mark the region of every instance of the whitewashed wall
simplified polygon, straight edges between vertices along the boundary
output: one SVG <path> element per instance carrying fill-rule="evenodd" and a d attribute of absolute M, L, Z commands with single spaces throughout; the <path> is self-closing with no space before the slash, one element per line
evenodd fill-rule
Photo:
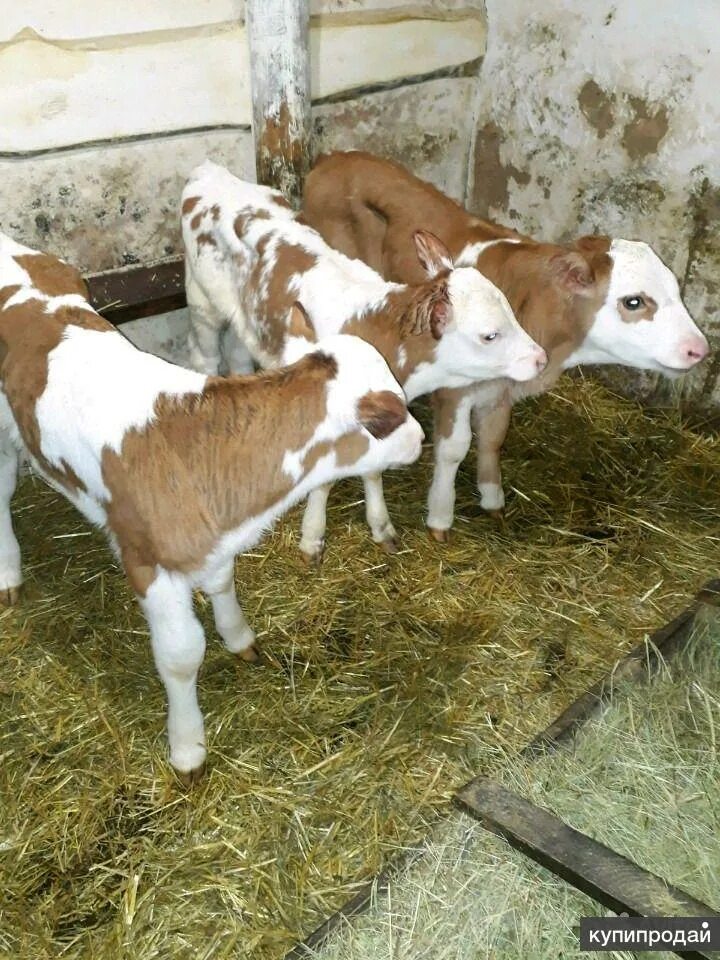
<path fill-rule="evenodd" d="M 716 354 L 694 374 L 677 382 L 674 388 L 720 402 L 720 153 L 717 142 L 720 129 L 720 5 L 714 0 L 634 0 L 624 3 L 602 0 L 487 0 L 488 48 L 479 80 L 476 137 L 471 167 L 470 204 L 475 210 L 547 239 L 568 239 L 591 230 L 650 241 L 681 278 L 685 298 L 696 319 L 710 332 Z M 614 382 L 652 393 L 658 387 L 654 380 L 615 376 Z"/>
<path fill-rule="evenodd" d="M 91 271 L 178 254 L 177 198 L 185 178 L 194 165 L 209 155 L 244 177 L 253 177 L 249 72 L 243 4 L 237 0 L 130 0 L 122 5 L 105 0 L 25 0 L 12 6 L 0 22 L 0 173 L 0 227 L 29 243 L 64 255 Z M 464 192 L 470 139 L 467 117 L 473 100 L 472 80 L 447 75 L 474 69 L 485 48 L 485 23 L 478 2 L 417 3 L 409 0 L 325 0 L 312 6 L 312 85 L 319 146 L 381 146 L 389 155 L 415 157 L 423 170 L 459 197 Z M 405 83 L 438 71 L 442 77 L 422 83 Z"/>

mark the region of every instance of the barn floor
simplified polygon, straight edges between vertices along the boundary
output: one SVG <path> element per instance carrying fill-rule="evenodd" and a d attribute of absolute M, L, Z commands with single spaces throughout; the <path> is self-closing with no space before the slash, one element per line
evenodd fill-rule
<path fill-rule="evenodd" d="M 717 827 L 720 817 L 720 755 L 716 744 L 720 718 L 720 615 L 697 631 L 690 647 L 646 684 L 619 684 L 612 704 L 582 728 L 571 744 L 540 759 L 520 761 L 506 756 L 499 777 L 509 787 L 715 908 L 720 909 L 717 879 L 720 867 Z M 577 930 L 581 916 L 606 916 L 603 907 L 516 851 L 465 815 L 456 812 L 431 832 L 422 858 L 394 879 L 366 915 L 346 924 L 313 957 L 321 960 L 476 960 L 481 956 L 499 960 L 572 960 L 588 954 L 579 950 Z M 610 955 L 618 960 L 646 957 L 645 953 L 615 951 Z M 660 960 L 670 960 L 674 953 L 653 953 Z"/>
<path fill-rule="evenodd" d="M 358 484 L 345 483 L 334 494 L 325 564 L 317 574 L 304 568 L 295 549 L 299 513 L 289 516 L 257 553 L 239 559 L 236 568 L 241 597 L 265 653 L 264 665 L 237 664 L 214 640 L 204 608 L 210 642 L 199 688 L 208 730 L 211 770 L 202 785 L 187 795 L 180 790 L 165 760 L 163 693 L 152 664 L 145 624 L 106 546 L 58 496 L 30 477 L 23 480 L 15 499 L 16 527 L 25 556 L 26 590 L 20 607 L 0 613 L 0 754 L 0 950 L 13 957 L 130 958 L 279 957 L 375 872 L 395 849 L 417 839 L 460 783 L 489 767 L 504 750 L 520 746 L 605 672 L 615 658 L 677 612 L 717 569 L 720 524 L 717 510 L 720 440 L 688 430 L 674 414 L 648 413 L 591 381 L 565 379 L 558 391 L 520 407 L 504 461 L 509 510 L 503 529 L 481 515 L 474 498 L 471 460 L 460 474 L 457 533 L 449 547 L 429 541 L 422 526 L 422 504 L 429 477 L 430 450 L 418 468 L 387 477 L 388 502 L 406 549 L 389 560 L 372 545 L 363 524 Z"/>

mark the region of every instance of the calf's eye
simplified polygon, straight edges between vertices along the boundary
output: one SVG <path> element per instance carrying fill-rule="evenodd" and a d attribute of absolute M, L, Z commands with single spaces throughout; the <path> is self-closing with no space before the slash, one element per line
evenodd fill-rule
<path fill-rule="evenodd" d="M 498 335 L 497 331 L 493 333 L 487 334 L 482 337 L 483 341 L 486 342 L 491 342 L 495 340 L 498 336 Z"/>
<path fill-rule="evenodd" d="M 623 298 L 622 303 L 625 308 L 630 311 L 635 311 L 645 306 L 645 302 L 642 296 L 635 295 Z"/>

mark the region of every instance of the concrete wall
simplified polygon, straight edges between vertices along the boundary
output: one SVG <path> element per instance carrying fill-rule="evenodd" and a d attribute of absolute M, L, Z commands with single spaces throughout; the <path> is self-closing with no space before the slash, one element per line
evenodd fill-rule
<path fill-rule="evenodd" d="M 671 389 L 720 402 L 720 240 L 720 152 L 713 148 L 720 120 L 716 91 L 720 88 L 720 24 L 716 0 L 633 0 L 486 0 L 312 0 L 314 123 L 317 149 L 362 147 L 396 158 L 476 210 L 538 236 L 563 240 L 593 230 L 650 241 L 680 277 L 687 304 L 719 348 L 715 359 Z M 30 244 L 63 254 L 90 271 L 174 255 L 180 252 L 176 207 L 182 181 L 194 165 L 209 155 L 245 178 L 254 174 L 243 0 L 130 0 L 121 7 L 109 0 L 79 5 L 73 0 L 29 0 L 11 6 L 0 24 L 0 226 Z M 650 395 L 657 393 L 655 378 L 612 374 L 613 383 Z"/>
<path fill-rule="evenodd" d="M 248 51 L 242 0 L 129 0 L 125 5 L 99 0 L 90 5 L 68 0 L 28 0 L 14 6 L 0 24 L 0 134 L 0 227 L 28 244 L 64 255 L 89 272 L 180 253 L 177 201 L 185 177 L 207 155 L 244 177 L 254 178 Z M 476 0 L 424 3 L 411 0 L 323 0 L 312 3 L 312 86 L 318 150 L 336 146 L 370 146 L 407 160 L 459 197 L 465 192 L 472 125 L 468 121 L 474 96 L 473 80 L 485 48 L 485 23 Z"/>
<path fill-rule="evenodd" d="M 488 48 L 481 72 L 468 201 L 474 210 L 541 237 L 566 240 L 584 232 L 598 231 L 651 242 L 681 279 L 687 305 L 712 338 L 717 351 L 714 360 L 674 387 L 698 397 L 720 401 L 720 308 L 717 295 L 720 289 L 720 151 L 716 148 L 720 120 L 720 11 L 715 0 L 634 0 L 630 3 L 604 0 L 487 0 Z M 614 382 L 654 393 L 655 379 L 615 376 Z"/>

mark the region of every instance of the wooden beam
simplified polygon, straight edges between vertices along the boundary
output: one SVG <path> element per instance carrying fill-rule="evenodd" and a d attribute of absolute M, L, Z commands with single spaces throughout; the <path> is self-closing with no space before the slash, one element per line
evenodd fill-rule
<path fill-rule="evenodd" d="M 147 266 L 134 266 L 86 276 L 85 280 L 89 288 L 90 301 L 95 309 L 116 326 L 131 320 L 182 308 L 186 305 L 184 286 L 184 262 L 182 256 Z"/>
<path fill-rule="evenodd" d="M 504 838 L 513 847 L 614 912 L 639 917 L 707 917 L 719 916 L 716 911 L 604 845 L 571 827 L 553 814 L 489 779 L 479 778 L 460 791 L 456 798 L 457 802 L 477 819 L 489 831 Z M 707 955 L 694 949 L 677 954 L 692 960 L 703 960 Z"/>
<path fill-rule="evenodd" d="M 250 53 L 250 65 L 257 181 L 280 189 L 294 204 L 299 205 L 304 179 L 309 166 L 311 127 L 310 104 L 309 0 L 246 0 L 246 20 Z"/>

